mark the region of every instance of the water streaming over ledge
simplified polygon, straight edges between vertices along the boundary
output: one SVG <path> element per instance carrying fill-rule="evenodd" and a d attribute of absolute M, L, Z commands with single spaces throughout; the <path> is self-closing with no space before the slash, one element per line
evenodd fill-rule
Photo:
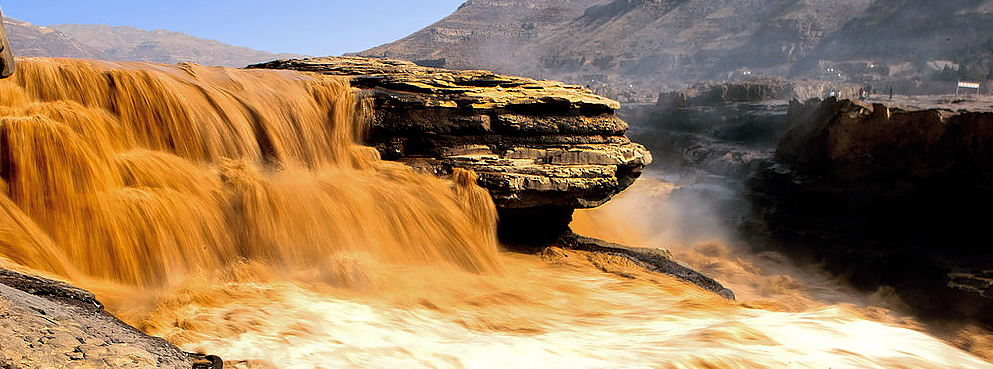
<path fill-rule="evenodd" d="M 344 80 L 293 72 L 45 59 L 23 60 L 14 78 L 0 82 L 0 216 L 0 251 L 4 264 L 58 276 L 95 291 L 114 313 L 149 333 L 162 336 L 185 348 L 222 355 L 232 367 L 284 368 L 289 367 L 560 367 L 759 368 L 764 367 L 857 368 L 979 368 L 992 366 L 924 334 L 895 325 L 872 322 L 859 310 L 851 306 L 818 304 L 791 309 L 761 309 L 727 301 L 671 278 L 646 273 L 622 258 L 552 249 L 537 255 L 500 254 L 495 238 L 495 210 L 486 192 L 475 185 L 473 173 L 457 171 L 450 180 L 419 174 L 400 164 L 380 161 L 375 150 L 358 145 L 369 112 Z"/>
<path fill-rule="evenodd" d="M 75 278 L 75 274 L 139 286 L 161 286 L 181 280 L 192 270 L 213 270 L 243 258 L 291 268 L 297 263 L 321 263 L 359 251 L 387 260 L 445 260 L 475 272 L 497 268 L 492 204 L 481 203 L 485 195 L 466 181 L 444 181 L 418 174 L 399 164 L 380 161 L 374 150 L 356 145 L 364 127 L 362 103 L 356 101 L 346 80 L 273 71 L 246 71 L 185 65 L 176 67 L 142 64 L 115 64 L 67 60 L 29 60 L 20 64 L 20 72 L 0 86 L 0 99 L 4 105 L 0 122 L 0 167 L 5 192 L 4 209 L 32 242 L 4 245 L 12 251 L 3 253 L 18 263 Z"/>

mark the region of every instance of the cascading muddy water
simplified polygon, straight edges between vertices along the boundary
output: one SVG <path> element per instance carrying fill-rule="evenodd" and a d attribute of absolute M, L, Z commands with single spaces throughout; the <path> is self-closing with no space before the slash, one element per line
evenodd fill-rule
<path fill-rule="evenodd" d="M 235 367 L 649 367 L 678 368 L 747 367 L 990 367 L 981 361 L 919 332 L 867 320 L 857 309 L 824 305 L 793 311 L 769 311 L 722 299 L 674 279 L 644 272 L 622 258 L 552 249 L 537 255 L 500 254 L 495 241 L 495 211 L 486 192 L 474 184 L 474 174 L 457 170 L 450 181 L 419 174 L 400 164 L 380 161 L 375 150 L 356 144 L 363 132 L 365 108 L 343 80 L 294 72 L 40 59 L 22 61 L 14 78 L 0 82 L 0 174 L 4 196 L 0 197 L 0 249 L 5 265 L 58 276 L 95 291 L 114 313 L 151 334 L 162 336 L 183 347 L 222 355 Z"/>
<path fill-rule="evenodd" d="M 27 236 L 40 241 L 8 245 L 15 250 L 4 254 L 20 264 L 77 278 L 75 274 L 144 287 L 167 285 L 183 279 L 190 271 L 215 269 L 242 258 L 290 268 L 298 263 L 320 264 L 359 251 L 387 260 L 446 260 L 473 271 L 496 269 L 492 205 L 470 207 L 468 200 L 480 198 L 479 189 L 418 175 L 398 164 L 379 161 L 375 151 L 355 144 L 364 127 L 347 81 L 279 72 L 252 72 L 187 65 L 175 67 L 71 61 L 31 60 L 21 63 L 20 72 L 2 85 L 3 117 L 0 121 L 0 156 L 6 193 L 5 209 Z"/>

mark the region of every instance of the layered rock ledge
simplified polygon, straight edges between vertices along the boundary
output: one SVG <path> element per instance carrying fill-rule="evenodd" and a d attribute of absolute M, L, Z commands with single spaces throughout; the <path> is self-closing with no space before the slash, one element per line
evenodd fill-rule
<path fill-rule="evenodd" d="M 473 169 L 479 176 L 478 183 L 490 192 L 501 214 L 501 237 L 507 243 L 551 243 L 566 230 L 573 209 L 599 206 L 631 184 L 651 160 L 649 151 L 624 136 L 628 126 L 613 113 L 621 106 L 617 102 L 594 94 L 585 88 L 549 81 L 499 75 L 486 71 L 458 71 L 424 67 L 406 61 L 352 57 L 329 57 L 325 58 L 284 60 L 249 66 L 249 68 L 288 69 L 352 77 L 351 84 L 372 99 L 374 114 L 366 143 L 377 148 L 384 159 L 405 161 L 412 166 L 443 175 L 455 168 Z"/>
<path fill-rule="evenodd" d="M 652 159 L 648 150 L 624 136 L 629 126 L 615 115 L 620 103 L 594 94 L 585 88 L 556 82 L 509 76 L 476 70 L 459 71 L 425 67 L 404 61 L 355 57 L 328 57 L 302 60 L 281 60 L 255 65 L 248 68 L 287 69 L 351 77 L 351 84 L 372 101 L 373 117 L 366 144 L 376 147 L 384 159 L 401 161 L 425 171 L 444 176 L 456 168 L 470 169 L 478 173 L 478 184 L 490 191 L 500 216 L 498 232 L 503 245 L 529 251 L 554 246 L 615 255 L 627 258 L 649 270 L 674 276 L 730 299 L 734 294 L 712 279 L 688 268 L 653 249 L 632 248 L 576 235 L 569 228 L 574 209 L 599 206 L 633 183 Z"/>
<path fill-rule="evenodd" d="M 989 210 L 993 205 L 993 111 L 969 109 L 947 104 L 924 108 L 900 108 L 832 98 L 825 101 L 792 102 L 788 115 L 794 126 L 784 134 L 777 147 L 774 161 L 762 166 L 750 184 L 752 202 L 777 242 L 797 253 L 804 252 L 822 261 L 858 286 L 871 290 L 882 285 L 893 286 L 903 301 L 929 317 L 969 317 L 993 324 L 993 261 L 988 234 Z"/>

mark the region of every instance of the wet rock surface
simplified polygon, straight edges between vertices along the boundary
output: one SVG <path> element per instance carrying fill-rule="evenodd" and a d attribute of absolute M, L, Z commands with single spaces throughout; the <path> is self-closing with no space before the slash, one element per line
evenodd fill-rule
<path fill-rule="evenodd" d="M 192 368 L 193 363 L 186 353 L 162 339 L 146 335 L 108 314 L 89 292 L 63 283 L 7 270 L 0 269 L 0 333 L 0 368 Z"/>
<path fill-rule="evenodd" d="M 535 219 L 549 224 L 540 236 L 525 230 L 509 230 L 509 225 L 501 225 L 503 235 L 521 234 L 521 238 L 553 240 L 564 231 L 560 224 L 567 224 L 572 209 L 597 207 L 631 184 L 651 160 L 651 154 L 642 146 L 623 136 L 629 126 L 614 114 L 620 103 L 593 94 L 585 88 L 556 82 L 500 75 L 485 71 L 457 71 L 424 67 L 405 61 L 351 57 L 282 60 L 250 66 L 254 68 L 288 69 L 333 75 L 352 76 L 352 84 L 373 100 L 373 119 L 366 143 L 377 148 L 384 159 L 404 161 L 415 168 L 445 176 L 455 168 L 471 169 L 478 174 L 478 183 L 490 192 L 502 216 L 532 212 L 536 209 L 555 218 Z"/>
<path fill-rule="evenodd" d="M 990 324 L 993 320 L 993 297 L 990 292 L 993 265 L 988 234 L 988 210 L 993 204 L 993 115 L 989 111 L 952 110 L 946 105 L 917 109 L 832 99 L 791 104 L 789 115 L 794 124 L 778 143 L 774 161 L 763 164 L 749 184 L 751 202 L 775 243 L 793 252 L 827 262 L 827 267 L 862 288 L 872 289 L 885 285 L 893 287 L 902 300 L 926 316 L 975 318 Z"/>

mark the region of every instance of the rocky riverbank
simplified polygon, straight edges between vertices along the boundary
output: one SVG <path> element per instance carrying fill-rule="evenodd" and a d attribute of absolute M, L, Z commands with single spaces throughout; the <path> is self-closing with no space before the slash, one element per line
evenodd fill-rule
<path fill-rule="evenodd" d="M 839 87 L 772 79 L 714 84 L 702 84 L 689 89 L 660 93 L 657 104 L 624 108 L 621 113 L 631 124 L 630 137 L 651 149 L 657 162 L 649 167 L 690 184 L 684 189 L 721 187 L 728 197 L 708 205 L 759 252 L 770 247 L 792 255 L 800 262 L 821 263 L 856 286 L 873 291 L 882 286 L 893 287 L 902 301 L 926 317 L 981 318 L 989 325 L 992 264 L 984 231 L 988 217 L 982 215 L 991 203 L 990 129 L 993 100 L 979 96 L 874 96 L 867 100 L 810 99 L 804 104 L 797 100 L 802 95 L 823 96 Z M 840 91 L 841 96 L 854 96 L 850 88 Z"/>
<path fill-rule="evenodd" d="M 162 339 L 146 335 L 121 321 L 107 312 L 91 293 L 64 283 L 0 268 L 0 328 L 4 333 L 0 335 L 0 367 L 6 368 L 191 368 L 195 364 L 191 356 Z M 201 368 L 212 368 L 208 365 Z"/>

